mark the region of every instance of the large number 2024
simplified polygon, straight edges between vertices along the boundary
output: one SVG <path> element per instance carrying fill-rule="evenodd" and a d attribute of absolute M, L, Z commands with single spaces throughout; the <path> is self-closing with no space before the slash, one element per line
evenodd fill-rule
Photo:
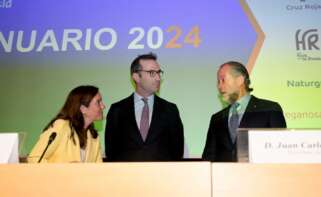
<path fill-rule="evenodd" d="M 163 32 L 161 28 L 157 26 L 155 26 L 150 28 L 147 32 L 147 46 L 152 49 L 157 49 L 161 47 L 162 46 L 164 37 L 163 36 Z M 139 27 L 133 27 L 132 29 L 131 27 L 129 34 L 133 34 L 137 33 L 137 36 L 132 40 L 128 46 L 128 49 L 144 49 L 145 45 L 141 43 L 141 42 L 145 35 L 145 32 L 143 28 Z M 182 30 L 180 27 L 176 26 L 171 26 L 166 30 L 168 33 L 175 32 L 174 37 L 171 38 L 165 46 L 165 48 L 182 48 L 183 44 L 178 42 L 179 39 L 182 35 Z M 188 34 L 184 37 L 184 41 L 183 43 L 192 45 L 196 48 L 199 47 L 199 46 L 201 42 L 200 35 L 199 36 L 200 31 L 198 26 L 194 26 Z"/>

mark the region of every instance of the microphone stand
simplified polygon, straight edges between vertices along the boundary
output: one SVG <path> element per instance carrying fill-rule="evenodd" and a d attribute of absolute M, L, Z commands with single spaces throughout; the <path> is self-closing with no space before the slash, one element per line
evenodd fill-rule
<path fill-rule="evenodd" d="M 38 161 L 38 163 L 40 163 L 49 146 L 54 140 L 56 136 L 56 132 L 54 132 L 50 135 L 47 146 L 46 147 Z"/>

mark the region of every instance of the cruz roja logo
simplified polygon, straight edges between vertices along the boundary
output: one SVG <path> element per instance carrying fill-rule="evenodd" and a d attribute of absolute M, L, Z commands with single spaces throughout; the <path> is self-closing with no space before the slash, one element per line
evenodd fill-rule
<path fill-rule="evenodd" d="M 318 52 L 320 51 L 320 46 L 318 29 L 310 29 L 306 30 L 298 29 L 295 34 L 296 51 L 301 51 L 297 53 L 297 58 L 304 61 L 311 60 L 321 60 L 321 58 Z M 318 56 L 320 57 L 316 57 L 316 55 Z"/>
<path fill-rule="evenodd" d="M 315 12 L 316 11 L 320 11 L 321 9 L 321 5 L 318 1 L 318 0 L 313 1 L 303 0 L 299 0 L 295 1 L 291 0 L 288 5 L 287 3 L 285 7 L 287 11 L 311 11 Z"/>
<path fill-rule="evenodd" d="M 0 8 L 11 8 L 12 6 L 12 0 L 0 0 Z"/>

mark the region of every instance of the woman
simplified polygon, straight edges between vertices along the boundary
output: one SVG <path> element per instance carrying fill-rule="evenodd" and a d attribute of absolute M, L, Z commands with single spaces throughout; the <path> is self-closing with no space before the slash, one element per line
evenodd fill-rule
<path fill-rule="evenodd" d="M 100 162 L 102 161 L 99 137 L 97 132 L 94 128 L 93 122 L 97 120 L 102 120 L 103 116 L 103 111 L 105 107 L 100 93 L 97 87 L 91 86 L 79 86 L 72 90 L 69 94 L 63 107 L 53 120 L 51 120 L 44 130 L 35 146 L 28 157 L 28 162 L 32 163 L 41 162 L 86 162 Z M 44 152 L 45 154 L 41 157 Z"/>

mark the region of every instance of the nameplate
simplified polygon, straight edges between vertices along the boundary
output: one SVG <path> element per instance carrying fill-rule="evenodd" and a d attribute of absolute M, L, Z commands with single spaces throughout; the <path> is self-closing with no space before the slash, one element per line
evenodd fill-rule
<path fill-rule="evenodd" d="M 321 163 L 321 130 L 298 130 L 276 131 L 254 130 L 249 130 L 248 137 L 249 147 L 249 162 L 252 163 Z"/>
<path fill-rule="evenodd" d="M 0 133 L 0 163 L 19 163 L 18 145 L 19 141 L 18 137 L 18 133 Z"/>

